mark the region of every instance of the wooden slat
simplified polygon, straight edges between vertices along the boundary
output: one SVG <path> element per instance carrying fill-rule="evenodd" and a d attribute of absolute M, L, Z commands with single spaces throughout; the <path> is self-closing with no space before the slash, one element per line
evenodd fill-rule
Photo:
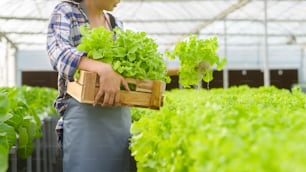
<path fill-rule="evenodd" d="M 95 85 L 96 83 L 97 78 L 97 74 L 95 73 L 90 72 L 81 70 L 80 73 L 80 79 L 77 81 L 82 85 Z"/>
<path fill-rule="evenodd" d="M 136 91 L 143 92 L 152 92 L 153 86 L 153 80 L 143 80 L 131 78 L 125 78 L 125 79 L 128 83 L 135 84 L 136 86 Z M 80 78 L 78 82 L 82 85 L 90 84 L 90 85 L 94 83 L 93 81 L 95 81 L 96 86 L 99 86 L 98 80 L 97 81 L 98 77 L 97 74 L 90 72 L 85 71 L 81 71 L 80 74 Z M 157 82 L 161 82 L 163 81 L 159 81 Z"/>
<path fill-rule="evenodd" d="M 75 82 L 69 82 L 67 85 L 67 93 L 80 102 L 82 102 L 82 86 L 79 84 Z"/>
<path fill-rule="evenodd" d="M 158 107 L 161 103 L 161 95 L 160 97 L 161 93 L 160 95 L 161 91 L 161 83 L 159 82 L 154 82 L 153 85 L 152 96 L 151 94 L 150 104 L 152 107 L 156 107 L 156 106 Z"/>
<path fill-rule="evenodd" d="M 128 83 L 135 84 L 136 86 L 136 91 L 143 92 L 152 92 L 153 85 L 153 81 L 151 80 L 143 80 L 130 78 L 126 78 L 126 80 Z M 160 80 L 159 82 L 161 82 Z"/>
<path fill-rule="evenodd" d="M 131 91 L 129 92 L 124 90 L 120 91 L 120 103 L 123 105 L 141 107 L 145 107 L 155 109 L 159 109 L 162 103 L 162 93 L 164 92 L 166 84 L 161 81 L 143 80 L 128 78 L 126 82 L 131 83 L 136 85 L 136 91 Z M 73 97 L 77 100 L 82 103 L 88 103 L 93 104 L 95 96 L 98 91 L 99 87 L 97 84 L 97 75 L 94 73 L 83 71 L 81 71 L 81 76 L 78 82 L 69 82 L 68 85 L 67 92 Z M 102 104 L 104 99 L 100 99 L 98 103 Z"/>

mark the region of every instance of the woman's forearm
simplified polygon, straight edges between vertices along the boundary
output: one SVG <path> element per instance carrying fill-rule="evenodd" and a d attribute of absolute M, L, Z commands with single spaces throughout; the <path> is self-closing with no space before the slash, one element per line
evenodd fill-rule
<path fill-rule="evenodd" d="M 90 59 L 85 56 L 82 56 L 78 66 L 78 69 L 96 73 L 99 75 L 104 72 L 106 68 L 107 69 L 109 70 L 111 67 L 112 69 L 111 65 L 110 65 L 106 63 L 101 62 Z"/>

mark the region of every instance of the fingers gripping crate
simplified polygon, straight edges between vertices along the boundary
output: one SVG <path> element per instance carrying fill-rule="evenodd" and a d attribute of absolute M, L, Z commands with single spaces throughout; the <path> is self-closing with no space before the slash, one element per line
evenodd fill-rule
<path fill-rule="evenodd" d="M 162 105 L 163 98 L 162 94 L 164 93 L 166 85 L 164 81 L 150 80 L 142 80 L 130 78 L 126 78 L 126 81 L 130 84 L 135 85 L 135 91 L 130 91 L 120 90 L 120 103 L 123 105 L 148 108 L 155 109 L 159 109 Z M 99 80 L 97 74 L 95 73 L 85 71 L 81 71 L 79 80 L 72 82 L 68 82 L 67 89 L 68 94 L 75 98 L 77 100 L 82 103 L 88 103 L 93 104 L 95 96 L 98 91 L 99 87 Z M 104 98 L 101 98 L 98 103 L 102 104 Z"/>

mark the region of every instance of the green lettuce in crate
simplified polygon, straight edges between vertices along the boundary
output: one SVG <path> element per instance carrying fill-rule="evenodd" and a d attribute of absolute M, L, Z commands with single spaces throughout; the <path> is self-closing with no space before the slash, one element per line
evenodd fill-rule
<path fill-rule="evenodd" d="M 136 32 L 129 30 L 121 30 L 117 28 L 114 29 L 114 32 L 107 30 L 102 27 L 91 29 L 87 26 L 82 26 L 80 30 L 83 37 L 82 37 L 80 45 L 76 48 L 80 51 L 86 52 L 88 57 L 92 59 L 107 63 L 112 65 L 113 69 L 124 77 L 139 79 L 143 79 L 158 80 L 167 81 L 169 80 L 166 75 L 166 65 L 161 53 L 158 50 L 158 46 L 155 41 L 147 36 L 145 32 Z"/>
<path fill-rule="evenodd" d="M 198 39 L 198 37 L 192 34 L 186 41 L 178 42 L 175 46 L 174 50 L 170 52 L 170 51 L 166 52 L 167 56 L 171 59 L 179 58 L 181 66 L 179 73 L 179 77 L 180 77 L 179 81 L 184 87 L 188 87 L 191 85 L 198 85 L 202 79 L 206 82 L 210 82 L 213 78 L 213 71 L 211 67 L 216 64 L 217 70 L 221 70 L 226 63 L 226 58 L 221 59 L 217 53 L 218 46 L 218 42 L 216 37 L 204 40 Z"/>

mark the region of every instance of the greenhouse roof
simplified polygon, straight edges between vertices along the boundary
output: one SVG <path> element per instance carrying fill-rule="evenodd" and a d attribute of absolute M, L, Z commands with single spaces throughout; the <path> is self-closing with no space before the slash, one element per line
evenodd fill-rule
<path fill-rule="evenodd" d="M 260 45 L 264 43 L 265 28 L 264 15 L 265 10 L 264 5 L 266 0 L 122 0 L 118 7 L 113 13 L 124 22 L 126 28 L 141 31 L 145 31 L 148 35 L 156 40 L 162 50 L 170 48 L 177 42 L 183 39 L 190 33 L 198 34 L 202 38 L 210 37 L 215 35 L 219 37 L 219 42 L 222 47 L 226 36 L 227 46 L 243 46 Z M 0 0 L 0 35 L 8 39 L 12 46 L 21 49 L 35 49 L 44 50 L 45 46 L 48 18 L 53 8 L 61 0 Z M 281 45 L 294 44 L 306 46 L 306 0 L 267 0 L 267 29 L 269 45 Z"/>

